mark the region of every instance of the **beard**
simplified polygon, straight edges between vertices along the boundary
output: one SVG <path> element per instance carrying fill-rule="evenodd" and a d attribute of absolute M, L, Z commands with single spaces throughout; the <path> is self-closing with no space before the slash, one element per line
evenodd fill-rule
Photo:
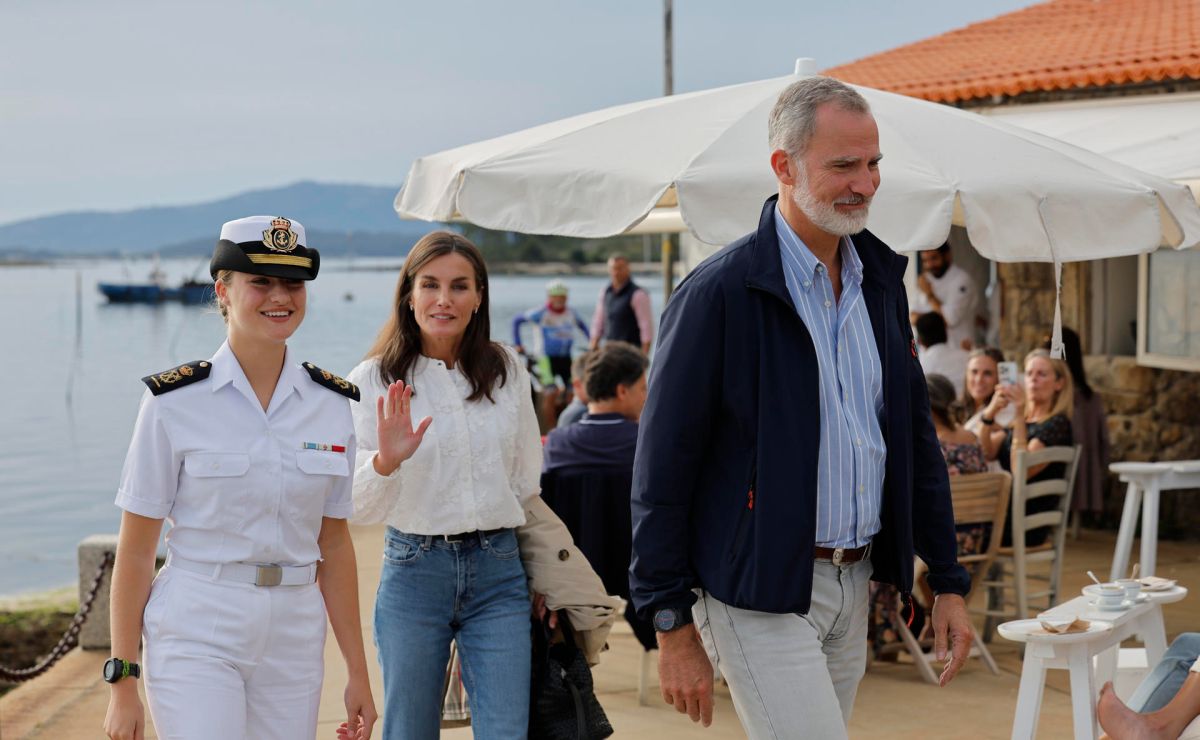
<path fill-rule="evenodd" d="M 856 195 L 850 198 L 840 198 L 832 203 L 826 203 L 816 198 L 810 190 L 805 166 L 800 162 L 796 184 L 792 191 L 792 200 L 797 207 L 817 228 L 836 236 L 849 236 L 864 230 L 868 219 L 871 196 Z M 860 204 L 866 205 L 863 209 L 849 213 L 842 213 L 836 210 L 836 204 Z"/>

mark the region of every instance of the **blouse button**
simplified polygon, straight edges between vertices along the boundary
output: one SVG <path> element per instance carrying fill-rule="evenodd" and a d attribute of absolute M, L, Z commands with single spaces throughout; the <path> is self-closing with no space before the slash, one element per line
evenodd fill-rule
<path fill-rule="evenodd" d="M 569 551 L 566 549 L 561 549 L 558 554 L 559 561 L 565 561 L 569 559 L 570 555 Z"/>
<path fill-rule="evenodd" d="M 210 469 L 214 470 L 218 470 L 219 468 L 219 463 L 214 462 L 210 464 Z"/>

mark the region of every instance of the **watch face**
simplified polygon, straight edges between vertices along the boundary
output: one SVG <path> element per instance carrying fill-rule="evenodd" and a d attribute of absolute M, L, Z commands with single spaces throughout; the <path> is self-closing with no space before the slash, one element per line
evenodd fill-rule
<path fill-rule="evenodd" d="M 675 609 L 661 609 L 655 613 L 653 620 L 655 629 L 659 631 L 672 631 L 679 623 L 679 615 Z"/>
<path fill-rule="evenodd" d="M 120 674 L 120 664 L 114 659 L 109 659 L 104 665 L 104 677 L 105 681 L 112 683 L 116 681 Z"/>

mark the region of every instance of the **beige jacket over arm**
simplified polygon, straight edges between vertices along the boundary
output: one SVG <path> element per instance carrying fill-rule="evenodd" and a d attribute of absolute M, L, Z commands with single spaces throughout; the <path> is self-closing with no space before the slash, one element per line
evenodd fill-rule
<path fill-rule="evenodd" d="M 590 666 L 599 663 L 599 654 L 606 646 L 607 638 L 622 602 L 618 597 L 608 595 L 601 581 L 582 552 L 575 545 L 568 529 L 539 495 L 524 501 L 526 523 L 517 530 L 521 555 L 532 590 L 544 595 L 548 609 L 564 610 L 577 634 L 580 649 L 584 652 Z"/>

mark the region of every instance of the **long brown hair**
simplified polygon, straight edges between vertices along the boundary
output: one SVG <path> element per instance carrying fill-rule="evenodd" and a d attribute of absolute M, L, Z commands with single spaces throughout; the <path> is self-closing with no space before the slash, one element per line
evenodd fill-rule
<path fill-rule="evenodd" d="M 413 312 L 409 310 L 415 277 L 423 267 L 436 258 L 453 253 L 462 255 L 474 269 L 476 286 L 482 295 L 480 306 L 467 325 L 456 361 L 460 370 L 471 383 L 472 393 L 466 400 L 474 402 L 484 397 L 494 402 L 491 393 L 497 387 L 502 387 L 509 377 L 506 355 L 502 347 L 490 340 L 490 328 L 487 269 L 482 254 L 471 241 L 459 234 L 447 231 L 436 231 L 423 236 L 411 249 L 402 266 L 392 306 L 392 312 L 381 329 L 366 358 L 378 358 L 381 380 L 386 384 L 402 378 L 406 383 L 411 382 L 411 371 L 422 351 L 420 330 Z"/>

